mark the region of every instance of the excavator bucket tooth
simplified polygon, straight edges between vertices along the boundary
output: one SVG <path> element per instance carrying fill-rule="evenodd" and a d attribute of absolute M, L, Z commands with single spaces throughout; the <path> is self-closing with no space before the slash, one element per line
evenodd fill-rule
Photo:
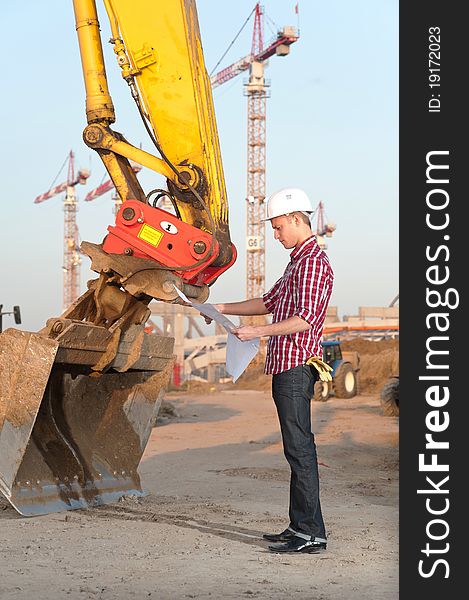
<path fill-rule="evenodd" d="M 136 343 L 141 353 L 134 357 L 136 344 L 129 343 L 129 336 L 120 342 L 116 355 L 105 373 L 94 372 L 90 364 L 103 353 L 96 342 L 90 351 L 81 343 L 79 349 L 66 347 L 60 342 L 35 334 L 9 330 L 0 335 L 0 366 L 2 370 L 0 393 L 0 490 L 20 514 L 28 516 L 94 506 L 114 502 L 126 494 L 144 495 L 137 469 L 151 432 L 170 375 L 173 362 L 173 339 L 146 335 L 142 344 L 142 329 Z M 132 364 L 132 370 L 119 372 L 123 364 Z"/>

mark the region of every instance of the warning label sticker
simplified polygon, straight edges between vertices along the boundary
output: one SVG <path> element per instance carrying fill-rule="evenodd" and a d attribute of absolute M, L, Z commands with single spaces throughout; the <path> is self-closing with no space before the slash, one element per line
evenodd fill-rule
<path fill-rule="evenodd" d="M 163 233 L 147 224 L 144 224 L 140 230 L 137 237 L 156 247 L 160 242 L 163 236 Z"/>

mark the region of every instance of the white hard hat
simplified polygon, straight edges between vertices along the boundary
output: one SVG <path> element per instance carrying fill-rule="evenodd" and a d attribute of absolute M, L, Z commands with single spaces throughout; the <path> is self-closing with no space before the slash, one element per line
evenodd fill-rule
<path fill-rule="evenodd" d="M 262 220 L 270 220 L 276 217 L 295 212 L 313 213 L 314 211 L 308 196 L 303 190 L 296 188 L 284 188 L 274 193 L 268 198 L 267 205 L 266 218 Z"/>

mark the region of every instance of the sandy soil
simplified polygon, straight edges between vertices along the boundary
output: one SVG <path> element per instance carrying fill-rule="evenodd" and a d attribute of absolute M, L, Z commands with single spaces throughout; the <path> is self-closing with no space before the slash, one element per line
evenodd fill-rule
<path fill-rule="evenodd" d="M 358 396 L 351 400 L 330 399 L 327 403 L 312 403 L 313 419 L 319 455 L 323 510 L 328 532 L 328 551 L 319 555 L 278 555 L 270 553 L 261 538 L 262 532 L 281 531 L 287 524 L 289 470 L 282 451 L 274 406 L 268 391 L 225 388 L 199 394 L 170 392 L 166 397 L 179 416 L 163 416 L 155 428 L 140 467 L 143 483 L 149 495 L 144 498 L 127 497 L 115 505 L 32 518 L 21 518 L 4 500 L 0 500 L 0 599 L 97 599 L 122 600 L 133 598 L 184 599 L 248 598 L 277 599 L 291 598 L 323 600 L 394 599 L 398 598 L 398 419 L 381 416 L 378 395 Z"/>

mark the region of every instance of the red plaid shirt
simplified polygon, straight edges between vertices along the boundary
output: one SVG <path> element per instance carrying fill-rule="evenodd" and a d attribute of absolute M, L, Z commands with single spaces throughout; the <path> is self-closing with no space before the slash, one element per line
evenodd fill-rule
<path fill-rule="evenodd" d="M 321 341 L 326 311 L 332 291 L 334 275 L 327 255 L 320 249 L 314 236 L 309 238 L 291 252 L 291 259 L 283 275 L 263 297 L 264 304 L 269 312 L 273 313 L 272 322 L 275 323 L 296 315 L 312 326 L 309 330 L 293 334 L 273 336 L 269 338 L 265 368 L 265 373 L 277 374 L 305 363 L 312 356 L 322 356 Z"/>

